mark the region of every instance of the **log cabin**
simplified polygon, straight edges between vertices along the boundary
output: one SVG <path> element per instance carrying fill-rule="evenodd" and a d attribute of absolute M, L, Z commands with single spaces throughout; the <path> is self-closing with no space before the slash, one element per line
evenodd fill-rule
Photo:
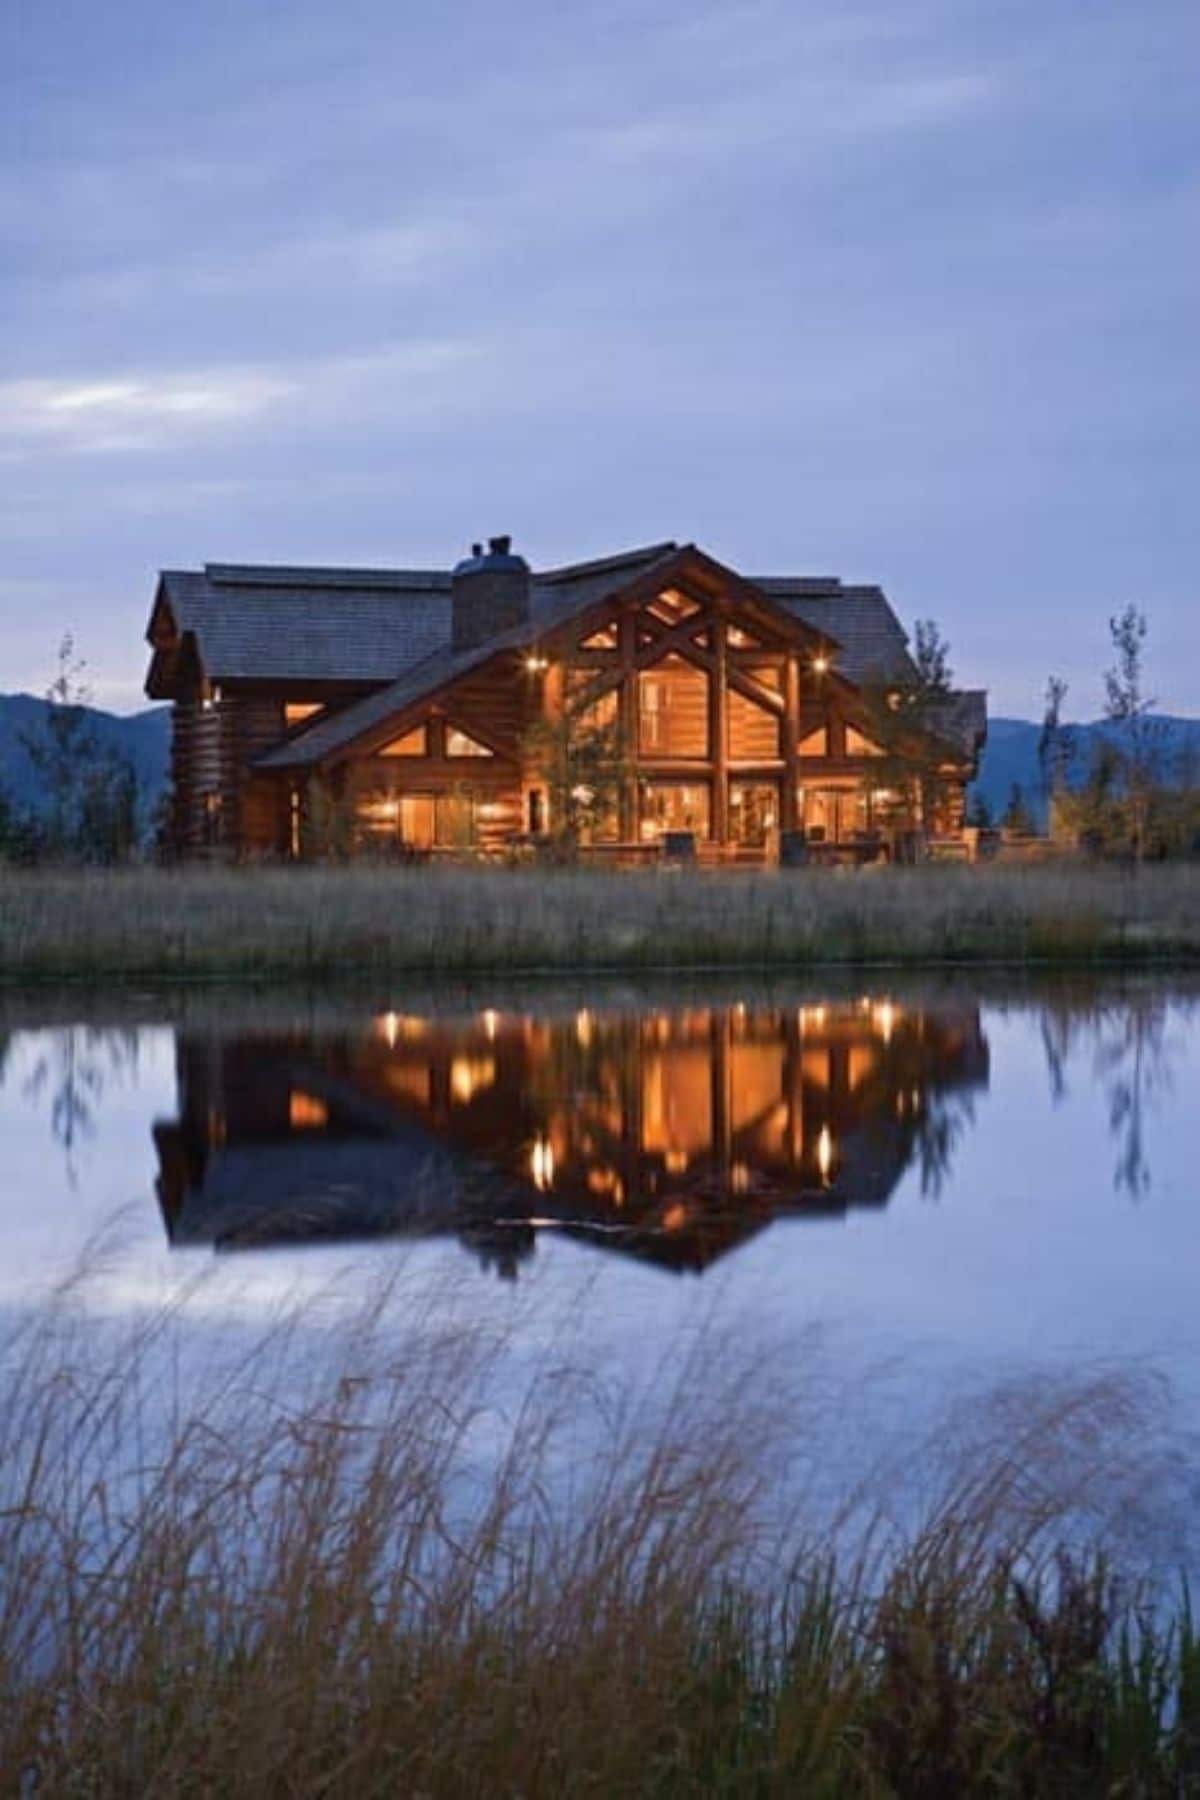
<path fill-rule="evenodd" d="M 913 835 L 960 841 L 965 787 L 974 774 L 986 729 L 985 695 L 977 690 L 947 695 L 910 759 L 936 779 L 906 780 L 906 749 L 880 742 L 878 693 L 898 695 L 915 673 L 906 635 L 882 590 L 829 578 L 745 577 L 692 544 L 658 543 L 609 558 L 536 572 L 499 536 L 447 571 L 223 565 L 160 574 L 147 632 L 151 655 L 146 694 L 173 704 L 169 850 L 178 855 L 297 858 L 330 852 L 426 857 L 448 852 L 495 856 L 569 837 L 581 854 L 635 862 L 681 844 L 704 858 L 762 860 L 778 853 L 781 832 L 825 856 L 885 854 Z"/>

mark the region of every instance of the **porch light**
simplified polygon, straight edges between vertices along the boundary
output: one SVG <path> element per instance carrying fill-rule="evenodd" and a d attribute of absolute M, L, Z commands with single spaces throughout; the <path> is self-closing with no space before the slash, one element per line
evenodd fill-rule
<path fill-rule="evenodd" d="M 830 660 L 828 656 L 823 653 L 819 653 L 812 658 L 812 668 L 814 672 L 820 675 L 826 673 L 830 666 Z"/>
<path fill-rule="evenodd" d="M 545 672 L 549 666 L 548 658 L 532 650 L 525 656 L 525 669 L 531 674 L 537 674 Z"/>

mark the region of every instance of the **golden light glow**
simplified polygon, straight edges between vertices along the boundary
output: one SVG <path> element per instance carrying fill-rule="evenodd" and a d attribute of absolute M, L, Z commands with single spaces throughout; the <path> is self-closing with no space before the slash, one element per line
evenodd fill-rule
<path fill-rule="evenodd" d="M 328 1122 L 328 1107 L 321 1099 L 300 1090 L 292 1090 L 289 1097 L 289 1123 L 293 1130 L 324 1128 Z"/>
<path fill-rule="evenodd" d="M 689 1157 L 685 1151 L 677 1149 L 671 1149 L 666 1152 L 664 1158 L 664 1166 L 667 1172 L 674 1175 L 685 1174 L 689 1164 Z"/>
<path fill-rule="evenodd" d="M 555 1161 L 553 1149 L 549 1141 L 544 1136 L 538 1136 L 531 1148 L 529 1161 L 531 1177 L 536 1188 L 540 1191 L 547 1191 L 552 1187 L 554 1179 Z"/>
<path fill-rule="evenodd" d="M 730 1170 L 730 1183 L 732 1191 L 736 1194 L 743 1194 L 748 1191 L 750 1184 L 750 1171 L 748 1165 L 743 1162 L 739 1161 L 732 1164 Z"/>
<path fill-rule="evenodd" d="M 391 1049 L 400 1041 L 418 1041 L 426 1035 L 428 1025 L 425 1019 L 392 1011 L 388 1011 L 378 1017 L 375 1028 Z"/>
<path fill-rule="evenodd" d="M 592 1019 L 588 1008 L 582 1008 L 576 1013 L 575 1027 L 576 1039 L 581 1047 L 587 1048 L 592 1040 Z"/>
<path fill-rule="evenodd" d="M 499 1015 L 496 1010 L 489 1008 L 482 1011 L 481 1020 L 486 1037 L 491 1041 L 495 1041 L 499 1022 Z"/>
<path fill-rule="evenodd" d="M 884 1001 L 874 1008 L 873 1021 L 885 1044 L 889 1043 L 893 1034 L 896 1020 L 896 1009 L 890 1001 Z"/>
<path fill-rule="evenodd" d="M 817 1164 L 822 1180 L 828 1182 L 832 1168 L 834 1148 L 831 1134 L 827 1125 L 821 1127 L 816 1146 Z"/>
<path fill-rule="evenodd" d="M 676 1202 L 667 1208 L 663 1215 L 662 1222 L 663 1228 L 669 1232 L 680 1231 L 688 1222 L 688 1211 L 686 1205 L 681 1202 Z"/>
<path fill-rule="evenodd" d="M 544 673 L 550 667 L 548 658 L 535 652 L 529 652 L 525 658 L 525 669 L 532 674 Z"/>
<path fill-rule="evenodd" d="M 452 1059 L 450 1070 L 450 1088 L 453 1099 L 460 1104 L 467 1104 L 479 1092 L 495 1084 L 497 1069 L 495 1057 L 457 1056 Z"/>
<path fill-rule="evenodd" d="M 820 674 L 827 672 L 830 666 L 830 660 L 825 654 L 819 653 L 813 657 L 811 665 L 815 673 Z"/>

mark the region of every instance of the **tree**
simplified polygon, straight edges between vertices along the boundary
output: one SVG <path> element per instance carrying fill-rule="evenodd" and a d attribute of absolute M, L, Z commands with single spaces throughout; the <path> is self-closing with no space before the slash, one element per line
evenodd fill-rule
<path fill-rule="evenodd" d="M 622 791 L 633 770 L 622 728 L 616 694 L 608 690 L 597 696 L 593 684 L 580 685 L 572 696 L 572 671 L 567 669 L 565 679 L 566 701 L 554 716 L 537 720 L 526 733 L 526 752 L 547 791 L 550 835 L 562 853 L 573 856 L 579 844 L 594 838 L 619 816 Z"/>
<path fill-rule="evenodd" d="M 1038 757 L 1041 774 L 1041 788 L 1048 819 L 1053 829 L 1056 806 L 1060 795 L 1066 787 L 1075 752 L 1074 732 L 1062 723 L 1061 710 L 1068 691 L 1067 681 L 1053 674 L 1047 681 L 1043 719 L 1038 744 Z"/>
<path fill-rule="evenodd" d="M 908 672 L 898 680 L 867 684 L 862 691 L 867 717 L 867 733 L 883 752 L 866 778 L 872 787 L 891 787 L 903 796 L 909 818 L 928 829 L 934 818 L 942 785 L 941 768 L 947 757 L 946 716 L 952 693 L 949 647 L 934 620 L 918 620 L 915 627 L 913 652 Z"/>
<path fill-rule="evenodd" d="M 1033 820 L 1026 802 L 1021 782 L 1013 782 L 1001 823 L 1006 830 L 1023 835 L 1032 835 L 1035 828 Z"/>
<path fill-rule="evenodd" d="M 1121 613 L 1110 618 L 1109 630 L 1115 655 L 1114 665 L 1105 673 L 1106 717 L 1121 729 L 1116 749 L 1128 806 L 1129 834 L 1135 861 L 1140 863 L 1145 853 L 1148 820 L 1161 746 L 1161 732 L 1152 715 L 1155 702 L 1144 690 L 1144 647 L 1148 629 L 1145 615 L 1131 601 Z"/>
<path fill-rule="evenodd" d="M 46 707 L 40 729 L 22 734 L 21 742 L 41 783 L 43 802 L 37 833 L 42 849 L 51 856 L 76 856 L 88 861 L 111 862 L 130 856 L 136 848 L 139 831 L 140 786 L 132 760 L 117 748 L 103 744 L 87 711 L 92 695 L 82 676 L 86 665 L 76 654 L 73 636 L 67 632 L 59 644 L 57 673 L 45 692 Z"/>

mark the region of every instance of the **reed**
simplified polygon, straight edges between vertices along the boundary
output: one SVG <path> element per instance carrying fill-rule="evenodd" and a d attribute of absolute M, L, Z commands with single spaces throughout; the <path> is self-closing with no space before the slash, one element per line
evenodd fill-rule
<path fill-rule="evenodd" d="M 335 1367 L 313 1370 L 295 1320 L 282 1319 L 188 1402 L 163 1377 L 170 1320 L 152 1319 L 100 1359 L 93 1334 L 52 1322 L 7 1345 L 0 1417 L 0 1790 L 15 1795 L 700 1795 L 1187 1794 L 1200 1784 L 1200 1649 L 1186 1600 L 1154 1610 L 1098 1548 L 1061 1547 L 1088 1491 L 1126 1459 L 1142 1399 L 1136 1385 L 1107 1374 L 1002 1405 L 1004 1443 L 963 1445 L 913 1529 L 884 1543 L 868 1530 L 847 1562 L 829 1532 L 779 1508 L 782 1449 L 808 1429 L 781 1386 L 750 1388 L 726 1345 L 697 1348 L 651 1410 L 596 1378 L 549 1365 L 517 1406 L 497 1410 L 486 1380 L 498 1347 L 481 1331 L 424 1318 L 401 1350 L 388 1346 L 386 1298 L 345 1339 Z"/>
<path fill-rule="evenodd" d="M 435 971 L 480 972 L 769 966 L 795 968 L 876 962 L 922 964 L 992 961 L 1136 964 L 1200 962 L 1200 867 L 1186 865 L 1131 869 L 1065 864 L 1030 867 L 885 869 L 749 873 L 666 870 L 633 872 L 467 868 L 415 869 L 355 866 L 144 869 L 109 871 L 0 869 L 0 979 L 9 983 L 97 978 L 301 980 Z"/>

